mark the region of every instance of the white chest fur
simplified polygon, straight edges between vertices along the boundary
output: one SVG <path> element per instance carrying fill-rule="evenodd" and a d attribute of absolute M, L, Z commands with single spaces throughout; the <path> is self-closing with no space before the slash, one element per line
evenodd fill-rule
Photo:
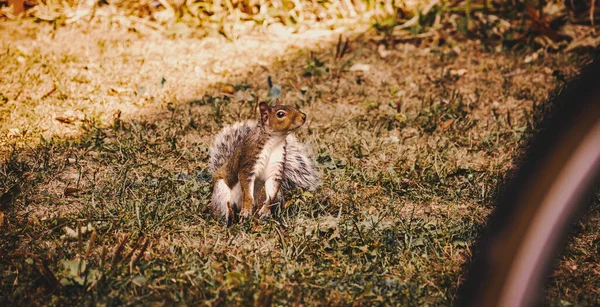
<path fill-rule="evenodd" d="M 254 178 L 265 182 L 267 179 L 274 178 L 280 179 L 283 174 L 283 167 L 285 155 L 285 135 L 280 137 L 274 137 L 267 141 L 259 154 L 255 165 L 253 169 Z"/>

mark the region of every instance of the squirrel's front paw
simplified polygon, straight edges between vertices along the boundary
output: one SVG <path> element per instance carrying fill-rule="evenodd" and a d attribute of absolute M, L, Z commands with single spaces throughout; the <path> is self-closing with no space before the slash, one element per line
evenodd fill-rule
<path fill-rule="evenodd" d="M 242 208 L 240 215 L 241 221 L 245 221 L 246 220 L 250 217 L 252 216 L 252 209 L 248 208 Z"/>
<path fill-rule="evenodd" d="M 258 213 L 258 217 L 261 219 L 265 219 L 271 216 L 271 211 L 269 206 L 263 205 L 259 212 Z"/>

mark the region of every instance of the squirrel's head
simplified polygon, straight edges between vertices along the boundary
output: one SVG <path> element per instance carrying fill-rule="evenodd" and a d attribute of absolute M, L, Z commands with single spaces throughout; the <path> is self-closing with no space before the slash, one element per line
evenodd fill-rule
<path fill-rule="evenodd" d="M 268 127 L 275 132 L 281 132 L 285 133 L 294 131 L 303 125 L 306 119 L 306 115 L 296 108 L 288 105 L 282 105 L 277 102 L 273 107 L 269 106 L 266 102 L 262 102 L 259 104 L 260 122 L 263 126 Z"/>

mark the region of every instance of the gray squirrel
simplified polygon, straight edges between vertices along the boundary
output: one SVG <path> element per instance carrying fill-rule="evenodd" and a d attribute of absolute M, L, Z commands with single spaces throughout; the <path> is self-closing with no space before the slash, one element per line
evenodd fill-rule
<path fill-rule="evenodd" d="M 210 150 L 209 168 L 213 173 L 213 185 L 212 208 L 215 217 L 223 218 L 229 223 L 235 219 L 238 212 L 243 220 L 247 218 L 257 209 L 260 218 L 268 217 L 271 213 L 271 207 L 281 202 L 283 198 L 281 189 L 290 191 L 299 188 L 310 191 L 314 190 L 321 184 L 319 171 L 312 159 L 311 152 L 307 146 L 299 142 L 292 133 L 305 123 L 306 115 L 294 107 L 281 105 L 278 99 L 273 107 L 264 102 L 259 103 L 259 120 L 247 120 L 225 127 L 218 133 Z M 258 208 L 262 199 L 262 205 Z"/>

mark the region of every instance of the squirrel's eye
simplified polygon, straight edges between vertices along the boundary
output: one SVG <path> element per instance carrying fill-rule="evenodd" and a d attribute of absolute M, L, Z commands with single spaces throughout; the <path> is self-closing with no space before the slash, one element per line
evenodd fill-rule
<path fill-rule="evenodd" d="M 276 116 L 279 118 L 283 118 L 285 116 L 285 112 L 281 111 L 280 111 L 276 113 Z"/>

